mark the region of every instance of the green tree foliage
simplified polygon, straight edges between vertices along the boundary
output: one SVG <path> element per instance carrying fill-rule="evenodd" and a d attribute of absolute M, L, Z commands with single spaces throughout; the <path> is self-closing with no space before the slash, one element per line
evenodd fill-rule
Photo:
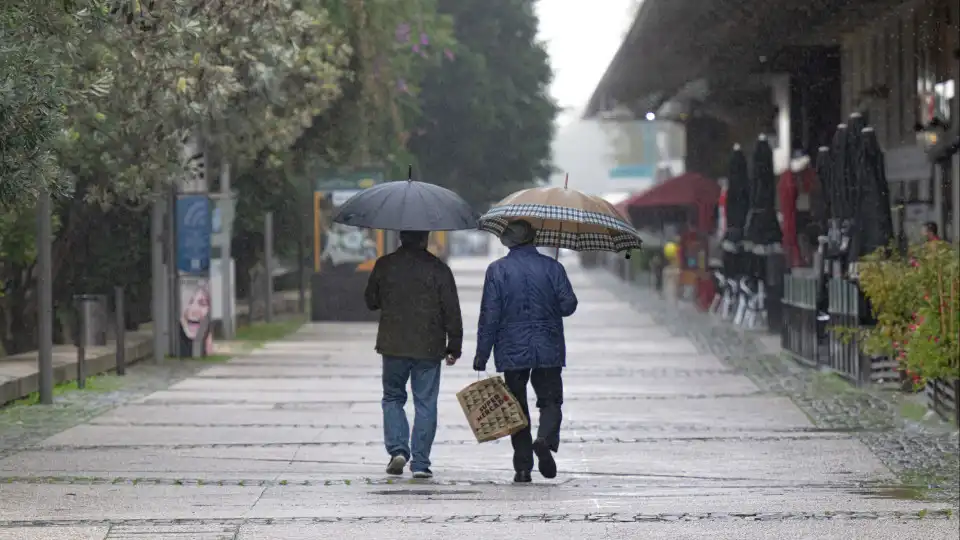
<path fill-rule="evenodd" d="M 183 141 L 188 134 L 201 138 L 206 149 L 228 156 L 238 170 L 265 166 L 277 178 L 288 148 L 338 96 L 351 54 L 340 29 L 332 24 L 322 0 L 247 0 L 223 1 L 187 0 L 65 0 L 61 3 L 17 1 L 0 7 L 3 24 L 0 88 L 2 95 L 3 185 L 4 201 L 22 211 L 39 184 L 37 178 L 66 171 L 70 190 L 56 205 L 57 218 L 64 224 L 54 242 L 54 271 L 57 303 L 67 309 L 72 293 L 108 291 L 107 282 L 129 286 L 128 293 L 134 299 L 149 285 L 148 245 L 144 240 L 146 200 L 152 186 L 181 178 Z M 24 327 L 6 331 L 8 353 L 35 346 L 31 328 L 36 315 L 31 253 L 22 239 L 32 235 L 32 219 L 5 219 L 0 230 L 0 247 L 10 256 L 0 269 L 6 295 L 0 321 Z M 117 275 L 132 278 L 119 284 Z"/>
<path fill-rule="evenodd" d="M 145 314 L 149 283 L 148 206 L 153 188 L 183 177 L 183 141 L 189 136 L 200 140 L 210 164 L 229 162 L 239 196 L 235 249 L 240 273 L 258 257 L 264 211 L 275 211 L 279 251 L 289 253 L 304 234 L 312 184 L 320 168 L 380 165 L 398 177 L 412 161 L 421 160 L 425 178 L 461 189 L 475 200 L 489 200 L 510 185 L 522 186 L 543 173 L 554 108 L 543 95 L 550 75 L 542 47 L 535 43 L 536 22 L 531 1 L 371 0 L 10 0 L 0 3 L 0 201 L 4 212 L 0 224 L 0 283 L 0 331 L 8 353 L 35 347 L 33 203 L 39 187 L 56 184 L 54 262 L 56 309 L 68 312 L 73 293 L 108 293 L 111 285 L 125 285 L 131 310 Z M 456 30 L 467 46 L 455 42 L 454 16 L 462 18 Z"/>
<path fill-rule="evenodd" d="M 58 176 L 50 145 L 61 129 L 62 71 L 58 59 L 51 52 L 51 44 L 59 42 L 61 35 L 69 35 L 69 25 L 64 23 L 65 17 L 57 2 L 46 0 L 6 0 L 0 10 L 0 212 L 12 212 L 18 205 L 27 204 L 36 196 L 37 189 Z"/>
<path fill-rule="evenodd" d="M 424 78 L 420 95 L 421 119 L 410 141 L 410 149 L 417 157 L 426 180 L 451 187 L 478 207 L 493 202 L 513 191 L 548 177 L 550 149 L 557 109 L 546 92 L 552 76 L 545 48 L 536 38 L 538 24 L 533 0 L 439 0 L 439 11 L 454 17 L 457 61 L 443 63 L 429 70 Z"/>
<path fill-rule="evenodd" d="M 189 133 L 199 137 L 205 148 L 219 151 L 241 166 L 262 152 L 282 153 L 339 92 L 339 85 L 350 50 L 343 46 L 340 32 L 331 25 L 321 0 L 245 0 L 225 1 L 170 0 L 161 2 L 78 0 L 76 16 L 82 38 L 63 44 L 61 55 L 72 67 L 68 105 L 69 129 L 61 149 L 62 161 L 82 182 L 86 197 L 109 201 L 112 195 L 135 198 L 149 192 L 151 186 L 177 177 L 183 141 Z"/>
<path fill-rule="evenodd" d="M 434 0 L 326 0 L 333 25 L 341 30 L 352 53 L 347 69 L 350 76 L 342 82 L 342 92 L 329 108 L 316 116 L 283 160 L 284 169 L 271 169 L 263 158 L 237 176 L 234 183 L 242 198 L 238 202 L 233 248 L 237 259 L 238 286 L 245 287 L 245 274 L 263 256 L 259 249 L 263 242 L 263 213 L 270 210 L 275 213 L 276 249 L 281 254 L 294 255 L 298 242 L 308 242 L 312 231 L 312 185 L 325 169 L 373 165 L 385 167 L 394 179 L 405 173 L 411 157 L 404 147 L 418 116 L 418 96 L 420 80 L 428 68 L 453 59 L 452 20 L 436 12 Z"/>

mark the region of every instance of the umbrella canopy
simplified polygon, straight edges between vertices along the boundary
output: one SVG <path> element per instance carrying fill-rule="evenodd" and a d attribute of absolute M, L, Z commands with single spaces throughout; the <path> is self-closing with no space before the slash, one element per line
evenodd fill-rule
<path fill-rule="evenodd" d="M 403 231 L 448 231 L 472 229 L 476 227 L 477 215 L 466 201 L 450 190 L 433 184 L 410 180 L 403 180 L 380 184 L 357 193 L 342 205 L 332 220 L 337 223 L 364 228 Z"/>
<path fill-rule="evenodd" d="M 776 212 L 776 182 L 774 174 L 772 149 L 765 137 L 761 137 L 756 144 L 753 157 L 754 162 L 753 175 L 750 192 L 750 208 L 745 229 L 745 239 L 755 246 L 778 246 L 782 240 L 782 234 Z"/>
<path fill-rule="evenodd" d="M 500 236 L 510 221 L 521 219 L 528 221 L 538 231 L 533 244 L 542 247 L 551 247 L 568 249 L 576 251 L 600 251 L 621 252 L 641 248 L 641 241 L 637 232 L 610 203 L 598 197 L 591 196 L 572 189 L 556 187 L 544 187 L 522 190 L 510 195 L 495 205 L 478 220 L 479 228 Z"/>
<path fill-rule="evenodd" d="M 739 144 L 734 146 L 729 163 L 726 213 L 727 227 L 730 234 L 727 240 L 735 242 L 740 240 L 743 232 L 750 203 L 750 183 L 746 158 Z"/>
<path fill-rule="evenodd" d="M 825 213 L 827 217 L 833 217 L 832 210 L 835 204 L 835 187 L 831 175 L 833 168 L 832 157 L 829 147 L 825 146 L 821 146 L 818 150 L 815 166 L 816 173 L 819 181 L 821 192 L 824 196 Z"/>
<path fill-rule="evenodd" d="M 860 195 L 858 207 L 859 237 L 857 255 L 863 256 L 888 245 L 894 236 L 889 187 L 886 176 L 884 155 L 873 128 L 867 127 L 861 130 L 861 141 L 855 161 L 856 163 L 858 191 Z"/>
<path fill-rule="evenodd" d="M 847 165 L 849 131 L 847 124 L 839 124 L 832 140 L 830 150 L 831 157 L 829 175 L 829 184 L 830 204 L 832 217 L 838 220 L 845 220 L 853 218 L 853 210 L 848 191 L 849 187 Z"/>

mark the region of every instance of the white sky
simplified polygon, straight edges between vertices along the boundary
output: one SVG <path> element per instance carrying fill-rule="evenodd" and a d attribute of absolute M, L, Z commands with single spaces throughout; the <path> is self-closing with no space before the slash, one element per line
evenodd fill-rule
<path fill-rule="evenodd" d="M 637 4 L 637 0 L 539 0 L 537 6 L 540 23 L 540 38 L 546 42 L 555 77 L 550 91 L 560 107 L 579 109 L 585 105 L 620 45 L 625 32 L 632 22 L 631 7 Z M 577 116 L 575 112 L 568 112 L 559 119 L 560 124 L 564 124 L 566 119 Z"/>

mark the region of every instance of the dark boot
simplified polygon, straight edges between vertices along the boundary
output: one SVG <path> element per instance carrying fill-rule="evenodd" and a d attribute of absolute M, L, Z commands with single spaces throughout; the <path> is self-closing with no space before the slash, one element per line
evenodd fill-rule
<path fill-rule="evenodd" d="M 538 460 L 538 470 L 544 478 L 551 479 L 557 477 L 557 466 L 548 443 L 543 439 L 539 438 L 533 442 L 534 452 Z"/>
<path fill-rule="evenodd" d="M 532 483 L 532 478 L 530 471 L 518 471 L 515 475 L 514 479 L 514 483 Z"/>

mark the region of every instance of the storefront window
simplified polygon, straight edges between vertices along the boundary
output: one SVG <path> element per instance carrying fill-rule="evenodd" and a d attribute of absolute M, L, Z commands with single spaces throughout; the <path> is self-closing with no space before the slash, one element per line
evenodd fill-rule
<path fill-rule="evenodd" d="M 956 85 L 955 80 L 951 79 L 944 82 L 938 83 L 934 86 L 934 94 L 935 116 L 941 118 L 949 125 L 952 118 L 952 108 L 956 92 Z"/>

